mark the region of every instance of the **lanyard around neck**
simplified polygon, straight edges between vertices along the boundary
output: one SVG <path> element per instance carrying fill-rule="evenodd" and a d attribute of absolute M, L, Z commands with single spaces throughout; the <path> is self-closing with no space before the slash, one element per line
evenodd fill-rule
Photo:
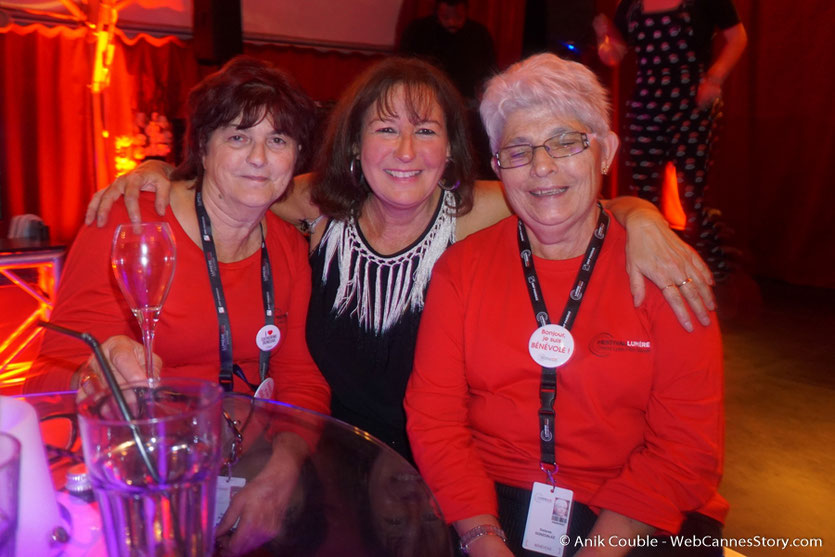
<path fill-rule="evenodd" d="M 199 190 L 195 195 L 195 206 L 203 251 L 217 314 L 219 329 L 219 347 L 221 367 L 218 381 L 225 391 L 231 391 L 233 386 L 233 375 L 237 375 L 254 390 L 258 387 L 249 383 L 240 367 L 234 363 L 232 345 L 231 325 L 220 275 L 220 271 L 211 229 L 211 222 L 202 200 L 202 194 Z M 262 224 L 261 226 L 261 275 L 262 299 L 264 310 L 264 325 L 274 325 L 274 318 L 273 282 L 270 262 Z M 268 376 L 270 351 L 261 349 L 259 355 L 259 373 L 261 382 Z"/>
<path fill-rule="evenodd" d="M 586 249 L 582 264 L 570 292 L 559 323 L 565 329 L 570 330 L 575 320 L 603 244 L 608 229 L 609 217 L 598 202 L 600 214 L 594 231 Z M 552 474 L 556 472 L 554 432 L 554 421 L 555 413 L 553 408 L 557 389 L 556 368 L 542 366 L 540 390 L 539 430 L 541 457 L 541 466 L 553 484 Z M 519 219 L 517 239 L 523 271 L 532 307 L 538 327 L 543 327 L 550 324 L 550 317 L 542 293 L 541 287 L 535 267 L 530 243 L 524 223 Z"/>

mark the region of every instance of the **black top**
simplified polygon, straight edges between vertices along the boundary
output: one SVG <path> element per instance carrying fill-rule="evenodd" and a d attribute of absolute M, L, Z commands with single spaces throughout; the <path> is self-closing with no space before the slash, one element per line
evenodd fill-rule
<path fill-rule="evenodd" d="M 376 301 L 384 308 L 398 297 L 391 294 L 402 279 L 401 272 L 411 276 L 411 286 L 403 290 L 410 296 L 412 290 L 419 289 L 424 296 L 429 279 L 420 280 L 421 262 L 431 270 L 437 257 L 454 241 L 454 219 L 445 208 L 443 195 L 432 220 L 421 236 L 410 246 L 392 256 L 381 256 L 370 247 L 355 222 L 330 221 L 320 244 L 311 256 L 312 290 L 308 312 L 306 337 L 310 353 L 331 388 L 332 394 L 331 407 L 332 416 L 365 430 L 389 445 L 411 461 L 412 457 L 406 433 L 406 419 L 403 404 L 407 383 L 412 369 L 417 335 L 423 304 L 408 306 L 392 324 L 378 328 L 361 323 L 360 314 L 371 314 Z M 340 286 L 340 258 L 338 254 L 327 263 L 329 242 L 331 250 L 338 244 L 350 252 L 350 282 L 361 282 L 360 290 L 365 292 L 364 301 L 357 302 L 357 295 L 343 294 L 341 298 L 350 298 L 346 309 L 340 313 L 334 309 Z M 347 231 L 343 237 L 327 237 L 336 225 Z"/>
<path fill-rule="evenodd" d="M 493 41 L 487 28 L 478 22 L 468 19 L 460 30 L 455 33 L 448 32 L 440 23 L 435 15 L 414 20 L 405 30 L 401 42 L 400 49 L 403 54 L 424 58 L 446 72 L 464 98 L 474 99 L 483 83 L 495 69 L 496 63 Z"/>
<path fill-rule="evenodd" d="M 681 6 L 669 11 L 674 12 L 682 9 L 688 11 L 691 17 L 695 35 L 693 47 L 700 62 L 707 66 L 711 60 L 711 45 L 714 32 L 716 28 L 724 30 L 734 26 L 741 21 L 731 0 L 682 0 Z M 614 23 L 626 42 L 633 45 L 634 39 L 628 31 L 630 22 L 638 23 L 636 28 L 643 28 L 640 18 L 642 14 L 642 0 L 621 0 L 617 6 Z"/>

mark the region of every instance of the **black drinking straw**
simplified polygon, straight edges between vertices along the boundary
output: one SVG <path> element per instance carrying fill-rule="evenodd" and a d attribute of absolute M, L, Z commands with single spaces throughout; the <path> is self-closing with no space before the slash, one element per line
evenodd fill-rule
<path fill-rule="evenodd" d="M 43 320 L 38 320 L 38 325 L 49 329 L 81 340 L 87 344 L 93 351 L 123 418 L 129 426 L 136 445 L 142 459 L 155 483 L 160 484 L 161 480 L 141 438 L 140 433 L 121 390 L 110 366 L 103 354 L 98 341 L 88 332 L 81 333 Z"/>

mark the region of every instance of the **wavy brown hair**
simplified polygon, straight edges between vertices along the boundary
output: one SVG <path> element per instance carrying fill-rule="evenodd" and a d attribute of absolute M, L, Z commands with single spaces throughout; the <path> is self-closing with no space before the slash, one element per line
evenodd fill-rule
<path fill-rule="evenodd" d="M 188 117 L 183 161 L 172 173 L 171 180 L 187 180 L 196 179 L 195 184 L 199 189 L 204 171 L 202 160 L 211 134 L 219 128 L 228 125 L 239 117 L 238 129 L 245 129 L 258 124 L 262 118 L 268 118 L 277 131 L 294 139 L 302 147 L 295 162 L 295 171 L 302 167 L 311 150 L 310 139 L 314 123 L 314 103 L 289 75 L 263 61 L 245 56 L 239 56 L 231 60 L 218 71 L 206 77 L 191 90 L 188 97 Z"/>
<path fill-rule="evenodd" d="M 350 170 L 352 161 L 361 145 L 363 119 L 369 109 L 375 109 L 382 115 L 394 115 L 393 98 L 395 87 L 403 85 L 409 120 L 416 123 L 426 118 L 432 102 L 437 102 L 444 115 L 450 149 L 450 162 L 443 176 L 448 184 L 460 183 L 455 191 L 457 215 L 465 214 L 472 208 L 474 165 L 467 121 L 467 111 L 460 95 L 448 78 L 439 70 L 427 63 L 413 58 L 390 57 L 374 65 L 361 74 L 340 99 L 331 115 L 322 146 L 317 155 L 311 197 L 322 213 L 332 218 L 343 219 L 359 217 L 364 201 L 373 193 L 363 179 L 357 180 Z"/>

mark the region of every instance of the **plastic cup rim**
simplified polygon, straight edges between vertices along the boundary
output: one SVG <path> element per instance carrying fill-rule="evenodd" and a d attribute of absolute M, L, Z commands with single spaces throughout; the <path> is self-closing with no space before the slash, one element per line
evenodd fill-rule
<path fill-rule="evenodd" d="M 143 380 L 130 382 L 120 386 L 123 392 L 139 386 L 152 388 L 163 386 L 167 383 L 176 385 L 189 384 L 200 388 L 191 392 L 196 392 L 204 387 L 208 392 L 212 392 L 215 396 L 201 402 L 189 411 L 179 414 L 153 418 L 135 419 L 130 422 L 120 419 L 100 418 L 81 411 L 86 408 L 85 401 L 78 405 L 78 419 L 101 426 L 116 427 L 127 427 L 129 423 L 138 426 L 159 424 L 175 420 L 180 421 L 201 412 L 222 401 L 223 391 L 218 384 L 206 380 L 194 378 L 168 378 L 156 379 L 152 387 L 147 379 Z M 108 389 L 104 395 L 98 393 L 91 395 L 97 402 L 103 397 L 114 397 Z"/>

